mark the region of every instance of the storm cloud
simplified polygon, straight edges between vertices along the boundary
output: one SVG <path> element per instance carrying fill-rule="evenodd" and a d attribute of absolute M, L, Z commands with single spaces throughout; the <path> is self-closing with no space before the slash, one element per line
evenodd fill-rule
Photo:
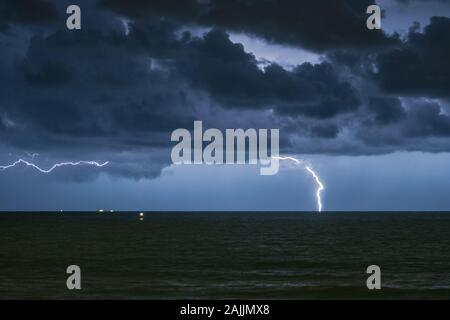
<path fill-rule="evenodd" d="M 0 41 L 3 49 L 0 53 L 0 129 L 2 147 L 9 152 L 35 151 L 58 154 L 60 158 L 79 156 L 111 161 L 110 173 L 136 178 L 157 176 L 170 162 L 170 132 L 178 127 L 191 128 L 194 120 L 203 120 L 208 127 L 260 127 L 281 128 L 282 152 L 352 155 L 387 153 L 402 150 L 449 151 L 450 122 L 447 112 L 450 83 L 450 18 L 435 16 L 423 30 L 414 26 L 406 37 L 365 28 L 366 8 L 372 1 L 196 1 L 192 0 L 172 1 L 76 1 L 83 9 L 83 29 L 71 32 L 65 28 L 64 1 L 2 1 Z M 274 61 L 262 61 L 243 43 L 232 42 L 231 34 L 242 34 L 249 39 L 261 39 L 267 43 L 313 51 L 320 56 L 319 62 L 304 62 L 289 68 Z M 24 5 L 35 10 L 21 10 Z"/>
<path fill-rule="evenodd" d="M 379 55 L 377 59 L 377 65 L 379 69 L 377 77 L 383 90 L 394 93 L 408 95 L 438 97 L 449 97 L 450 93 L 450 19 L 446 17 L 433 17 L 422 33 L 414 28 L 412 28 L 406 41 L 399 48 Z"/>
<path fill-rule="evenodd" d="M 47 0 L 17 0 L 15 1 L 2 1 L 0 4 L 0 31 L 5 31 L 9 28 L 10 24 L 17 24 L 31 26 L 47 25 L 54 22 L 58 19 L 58 12 L 53 3 Z"/>

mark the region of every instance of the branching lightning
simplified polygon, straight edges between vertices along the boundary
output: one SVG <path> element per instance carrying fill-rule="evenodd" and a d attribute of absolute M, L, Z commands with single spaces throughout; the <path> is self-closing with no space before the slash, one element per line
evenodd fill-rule
<path fill-rule="evenodd" d="M 317 185 L 316 194 L 318 212 L 322 212 L 322 203 L 321 194 L 322 192 L 325 188 L 319 177 L 316 173 L 311 167 L 311 166 L 307 164 L 306 165 L 304 160 L 302 159 L 297 159 L 293 157 L 273 157 L 274 159 L 283 160 L 293 161 L 296 165 L 302 165 L 306 170 L 314 179 Z"/>
<path fill-rule="evenodd" d="M 44 169 L 33 163 L 25 160 L 23 159 L 18 159 L 18 160 L 8 165 L 2 165 L 0 166 L 0 170 L 6 170 L 16 166 L 20 164 L 25 164 L 23 165 L 29 166 L 37 170 L 42 173 L 47 173 L 45 174 L 52 172 L 54 169 L 65 166 L 75 166 L 86 165 L 100 167 L 106 166 L 109 162 L 108 161 L 101 163 L 94 161 L 85 161 L 69 162 L 65 162 L 57 163 L 52 166 L 48 169 Z"/>

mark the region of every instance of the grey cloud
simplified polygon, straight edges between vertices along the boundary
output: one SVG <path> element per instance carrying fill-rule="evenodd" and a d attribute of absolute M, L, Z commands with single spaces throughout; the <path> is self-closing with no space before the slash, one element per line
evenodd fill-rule
<path fill-rule="evenodd" d="M 383 125 L 386 124 L 398 122 L 400 120 L 405 117 L 406 113 L 402 106 L 401 102 L 398 98 L 386 97 L 373 97 L 369 98 L 368 109 L 375 114 L 375 119 L 378 123 Z"/>
<path fill-rule="evenodd" d="M 380 54 L 377 59 L 378 72 L 376 78 L 380 85 L 386 92 L 406 95 L 438 97 L 448 97 L 450 93 L 450 61 L 448 58 L 450 55 L 450 18 L 444 17 L 433 17 L 429 25 L 426 26 L 423 33 L 413 29 L 411 31 L 406 42 L 397 49 Z"/>
<path fill-rule="evenodd" d="M 25 46 L 11 46 L 0 54 L 0 105 L 2 148 L 58 154 L 58 159 L 85 158 L 112 161 L 105 170 L 111 174 L 135 178 L 156 176 L 164 166 L 170 164 L 170 132 L 178 127 L 191 128 L 194 120 L 204 120 L 207 127 L 280 128 L 282 152 L 337 154 L 372 154 L 406 150 L 441 151 L 450 150 L 448 116 L 439 112 L 436 105 L 418 104 L 423 95 L 445 100 L 446 68 L 436 68 L 446 54 L 447 46 L 438 45 L 446 36 L 446 19 L 435 19 L 425 32 L 413 31 L 403 44 L 381 35 L 364 40 L 361 31 L 351 31 L 360 17 L 332 33 L 325 33 L 337 20 L 325 24 L 324 29 L 314 30 L 298 29 L 295 21 L 264 20 L 263 11 L 274 5 L 270 0 L 265 4 L 250 3 L 250 8 L 256 8 L 255 15 L 243 23 L 228 17 L 210 16 L 191 21 L 187 14 L 198 7 L 196 3 L 187 0 L 175 3 L 132 1 L 119 4 L 108 1 L 107 5 L 115 11 L 100 10 L 93 3 L 85 15 L 86 28 L 78 32 L 69 32 L 62 27 L 48 27 L 45 32 L 26 23 L 21 25 L 32 38 Z M 289 43 L 325 51 L 322 62 L 315 64 L 306 63 L 286 69 L 276 64 L 269 64 L 262 69 L 251 52 L 246 52 L 243 45 L 231 43 L 227 29 L 256 35 L 278 43 Z M 180 30 L 191 27 L 187 22 L 218 26 L 203 36 L 194 37 L 189 33 L 180 34 Z M 396 58 L 397 52 L 405 52 L 419 62 L 417 69 L 409 70 L 408 60 Z M 337 13 L 352 16 L 360 4 L 350 1 Z M 322 2 L 306 10 L 306 2 L 289 3 L 295 10 L 305 9 L 309 14 L 316 12 Z M 117 12 L 130 16 L 128 36 Z M 223 5 L 226 12 L 238 4 L 215 1 L 211 10 Z M 0 34 L 2 44 L 13 43 L 12 34 Z M 413 103 L 403 103 L 402 94 L 411 96 Z M 290 39 L 282 32 L 297 30 Z M 157 8 L 150 16 L 148 6 Z M 266 25 L 274 27 L 261 32 Z M 401 77 L 407 78 L 404 82 L 398 81 Z"/>
<path fill-rule="evenodd" d="M 56 6 L 51 1 L 43 0 L 3 0 L 0 4 L 0 31 L 7 31 L 10 25 L 10 24 L 33 25 L 43 25 L 55 22 L 58 18 L 58 12 Z"/>
<path fill-rule="evenodd" d="M 147 19 L 161 16 L 183 24 L 216 27 L 221 27 L 231 31 L 242 32 L 255 35 L 265 39 L 270 42 L 297 45 L 319 51 L 339 47 L 374 47 L 397 43 L 398 39 L 394 36 L 387 36 L 381 31 L 370 32 L 365 26 L 367 17 L 366 10 L 374 1 L 348 0 L 317 0 L 313 1 L 299 0 L 240 1 L 236 0 L 213 0 L 207 1 L 185 0 L 164 1 L 159 0 L 153 1 L 136 0 L 132 1 L 104 0 L 101 5 L 120 14 L 129 16 L 134 19 Z"/>
<path fill-rule="evenodd" d="M 291 72 L 276 64 L 270 64 L 261 71 L 255 58 L 252 54 L 245 52 L 242 45 L 232 43 L 225 31 L 213 30 L 205 35 L 204 38 L 196 38 L 188 42 L 185 53 L 178 62 L 178 68 L 191 82 L 196 87 L 206 90 L 217 100 L 225 106 L 251 108 L 272 108 L 280 114 L 297 115 L 303 115 L 315 118 L 328 118 L 344 112 L 351 112 L 358 108 L 360 102 L 356 90 L 347 82 L 339 77 L 331 64 L 325 63 L 314 65 L 307 63 L 297 66 Z"/>

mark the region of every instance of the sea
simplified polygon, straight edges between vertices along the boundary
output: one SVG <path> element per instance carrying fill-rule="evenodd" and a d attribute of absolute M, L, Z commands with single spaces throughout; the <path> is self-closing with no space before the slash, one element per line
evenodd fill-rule
<path fill-rule="evenodd" d="M 4 212 L 0 214 L 0 299 L 450 299 L 450 213 L 400 212 L 393 213 L 357 212 L 345 213 L 281 212 L 201 212 L 195 213 L 147 212 L 141 217 L 138 212 L 81 212 L 38 212 L 34 213 Z M 69 290 L 66 285 L 67 269 L 71 265 L 80 266 L 81 290 Z M 367 268 L 374 265 L 380 268 L 381 289 L 369 290 L 366 284 L 368 277 Z"/>

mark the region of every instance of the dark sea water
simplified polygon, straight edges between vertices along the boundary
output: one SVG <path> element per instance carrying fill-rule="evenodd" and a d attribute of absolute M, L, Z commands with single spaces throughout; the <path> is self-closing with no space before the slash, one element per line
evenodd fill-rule
<path fill-rule="evenodd" d="M 37 213 L 33 214 L 3 213 L 0 217 L 0 298 L 112 299 L 253 298 L 271 299 L 350 298 L 395 298 L 450 298 L 450 214 L 420 213 L 188 213 L 146 213 L 142 221 L 136 213 Z M 73 264 L 81 266 L 82 291 L 69 291 L 66 287 L 66 267 Z M 366 268 L 373 264 L 381 266 L 382 291 L 369 291 L 366 287 Z"/>

